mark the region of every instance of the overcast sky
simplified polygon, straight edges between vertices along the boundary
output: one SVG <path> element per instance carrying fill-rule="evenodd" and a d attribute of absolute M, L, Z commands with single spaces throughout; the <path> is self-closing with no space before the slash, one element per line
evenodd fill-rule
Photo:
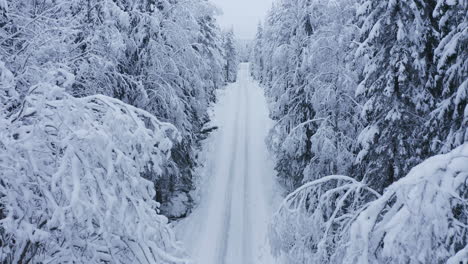
<path fill-rule="evenodd" d="M 274 0 L 210 0 L 223 11 L 223 15 L 217 18 L 222 28 L 225 29 L 233 27 L 237 37 L 241 39 L 253 39 L 255 35 L 257 27 L 259 21 L 263 21 Z"/>

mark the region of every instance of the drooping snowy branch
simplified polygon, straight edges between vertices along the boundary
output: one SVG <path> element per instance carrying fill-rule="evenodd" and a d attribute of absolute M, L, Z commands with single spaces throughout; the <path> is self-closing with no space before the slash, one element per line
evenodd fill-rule
<path fill-rule="evenodd" d="M 274 217 L 271 227 L 270 239 L 273 252 L 286 263 L 340 263 L 346 247 L 346 242 L 349 228 L 352 222 L 365 207 L 368 201 L 378 198 L 379 194 L 358 181 L 346 176 L 332 175 L 307 183 L 286 197 Z"/>
<path fill-rule="evenodd" d="M 468 256 L 468 145 L 467 143 L 449 153 L 433 157 L 413 168 L 408 175 L 392 185 L 381 195 L 360 182 L 345 176 L 328 176 L 306 184 L 286 197 L 276 214 L 271 225 L 270 240 L 273 252 L 285 263 L 352 263 L 356 264 L 383 263 L 409 264 L 432 263 L 465 263 Z"/>
<path fill-rule="evenodd" d="M 413 168 L 408 175 L 389 187 L 381 197 L 370 203 L 354 222 L 350 230 L 349 246 L 343 263 L 365 264 L 372 263 L 417 264 L 422 263 L 466 263 L 468 256 L 468 143 L 446 154 L 433 157 Z"/>
<path fill-rule="evenodd" d="M 63 89 L 72 83 L 73 76 L 64 70 L 58 70 L 49 73 L 43 82 L 31 87 L 17 115 L 0 118 L 0 262 L 13 263 L 73 263 L 186 263 L 185 255 L 175 241 L 174 235 L 167 225 L 167 219 L 157 213 L 158 205 L 154 200 L 155 192 L 153 183 L 141 176 L 148 172 L 159 177 L 169 156 L 172 145 L 179 140 L 179 134 L 173 126 L 159 121 L 149 113 L 108 97 L 100 95 L 78 98 L 71 97 Z"/>

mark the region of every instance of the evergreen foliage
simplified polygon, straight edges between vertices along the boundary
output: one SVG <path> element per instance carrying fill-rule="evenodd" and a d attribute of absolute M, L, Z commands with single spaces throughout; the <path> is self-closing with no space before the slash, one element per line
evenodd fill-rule
<path fill-rule="evenodd" d="M 268 141 L 272 153 L 276 159 L 279 180 L 289 194 L 272 221 L 270 239 L 274 253 L 285 263 L 466 263 L 468 238 L 466 229 L 468 210 L 465 199 L 468 195 L 466 149 L 468 130 L 468 30 L 467 2 L 455 0 L 346 0 L 340 1 L 318 0 L 277 0 L 258 31 L 253 47 L 252 74 L 264 86 L 270 105 L 271 116 L 276 122 Z"/>

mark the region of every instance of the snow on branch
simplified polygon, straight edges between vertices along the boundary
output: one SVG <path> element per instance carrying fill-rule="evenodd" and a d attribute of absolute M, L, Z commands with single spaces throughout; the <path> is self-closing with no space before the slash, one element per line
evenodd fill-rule
<path fill-rule="evenodd" d="M 319 121 L 324 121 L 328 119 L 329 118 L 314 118 L 316 119 L 309 120 L 301 123 L 297 125 L 293 128 L 291 130 L 288 135 L 289 136 L 291 136 L 296 130 L 309 124 L 312 123 Z"/>
<path fill-rule="evenodd" d="M 468 255 L 468 144 L 465 144 L 449 153 L 433 157 L 413 168 L 408 175 L 389 187 L 381 197 L 370 203 L 354 222 L 350 230 L 350 238 L 344 263 L 364 264 L 373 263 L 415 264 L 424 263 L 467 263 Z"/>
<path fill-rule="evenodd" d="M 50 75 L 56 79 L 32 87 L 17 115 L 8 118 L 0 116 L 0 192 L 0 262 L 13 263 L 188 263 L 167 224 L 167 219 L 157 213 L 159 205 L 154 201 L 155 191 L 153 183 L 140 175 L 160 176 L 173 143 L 179 139 L 179 134 L 173 126 L 159 121 L 151 114 L 111 98 L 99 95 L 82 98 L 73 98 L 57 85 L 66 86 L 69 77 L 66 73 L 58 71 Z"/>
<path fill-rule="evenodd" d="M 270 237 L 273 253 L 286 263 L 337 263 L 352 264 L 390 263 L 401 264 L 440 263 L 467 263 L 468 255 L 468 146 L 467 143 L 449 153 L 433 157 L 413 168 L 408 175 L 392 185 L 381 195 L 360 182 L 346 176 L 328 176 L 304 185 L 286 197 L 273 218 Z"/>
<path fill-rule="evenodd" d="M 344 253 L 345 245 L 342 241 L 346 239 L 351 222 L 364 209 L 367 202 L 377 198 L 379 194 L 358 181 L 346 176 L 332 175 L 307 183 L 286 197 L 273 219 L 270 229 L 270 240 L 274 254 L 284 260 L 284 263 L 338 263 Z"/>

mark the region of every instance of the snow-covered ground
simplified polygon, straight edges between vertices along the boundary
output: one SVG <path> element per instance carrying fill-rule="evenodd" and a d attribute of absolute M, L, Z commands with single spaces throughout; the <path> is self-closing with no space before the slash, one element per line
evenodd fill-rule
<path fill-rule="evenodd" d="M 185 244 L 196 263 L 205 264 L 273 264 L 274 260 L 270 253 L 269 246 L 266 236 L 268 225 L 277 200 L 274 178 L 273 162 L 269 158 L 265 140 L 272 123 L 268 116 L 268 108 L 261 88 L 252 79 L 249 74 L 249 64 L 241 64 L 237 82 L 228 86 L 221 96 L 219 101 L 214 108 L 212 125 L 219 126 L 218 130 L 212 134 L 206 142 L 204 157 L 206 163 L 202 169 L 203 176 L 201 185 L 199 205 L 189 217 L 177 227 L 179 237 Z"/>

